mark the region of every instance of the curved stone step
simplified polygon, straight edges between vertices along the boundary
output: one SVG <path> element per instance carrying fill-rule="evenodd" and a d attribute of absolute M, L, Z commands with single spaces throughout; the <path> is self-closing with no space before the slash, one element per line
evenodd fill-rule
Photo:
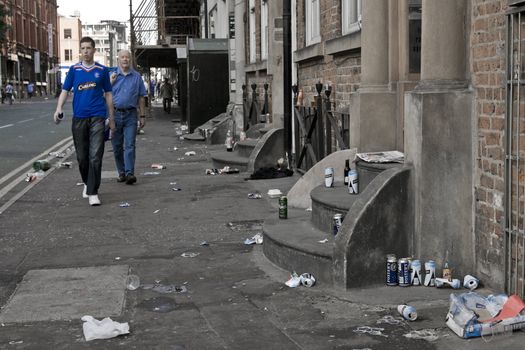
<path fill-rule="evenodd" d="M 249 158 L 241 156 L 236 152 L 218 151 L 211 153 L 211 158 L 213 162 L 213 167 L 219 169 L 228 166 L 239 169 L 242 172 L 246 171 L 249 162 Z"/>
<path fill-rule="evenodd" d="M 310 193 L 312 204 L 312 210 L 311 223 L 320 230 L 326 232 L 332 232 L 332 219 L 335 214 L 341 214 L 345 216 L 353 204 L 359 197 L 361 193 L 357 194 L 349 194 L 347 187 L 343 182 L 335 182 L 333 188 L 328 188 L 323 185 L 315 187 Z"/>
<path fill-rule="evenodd" d="M 248 138 L 243 141 L 238 141 L 235 148 L 240 156 L 249 157 L 254 149 L 258 142 L 258 139 L 254 139 Z"/>
<path fill-rule="evenodd" d="M 276 214 L 265 220 L 263 227 L 264 238 L 263 251 L 266 257 L 275 264 L 291 272 L 295 271 L 300 274 L 307 272 L 312 273 L 317 280 L 325 284 L 332 284 L 332 261 L 334 236 L 316 229 L 310 222 L 310 213 L 302 209 L 298 209 L 288 208 L 288 219 L 279 219 Z M 319 240 L 329 239 L 327 243 L 320 243 Z"/>

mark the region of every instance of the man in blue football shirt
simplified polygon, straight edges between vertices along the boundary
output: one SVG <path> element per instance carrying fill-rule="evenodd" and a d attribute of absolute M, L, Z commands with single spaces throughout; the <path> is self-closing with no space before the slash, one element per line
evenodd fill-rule
<path fill-rule="evenodd" d="M 121 50 L 118 54 L 118 67 L 116 71 L 112 73 L 110 79 L 112 86 L 112 91 L 115 110 L 115 124 L 116 128 L 112 136 L 112 145 L 117 169 L 119 176 L 117 182 L 125 182 L 130 185 L 136 182 L 137 180 L 134 174 L 135 160 L 135 145 L 137 130 L 137 123 L 140 122 L 140 129 L 145 126 L 145 96 L 147 99 L 147 92 L 140 74 L 131 67 L 131 56 L 129 51 L 125 50 Z M 137 106 L 140 111 L 140 120 L 137 119 Z"/>
<path fill-rule="evenodd" d="M 109 127 L 113 130 L 115 129 L 113 104 L 112 99 L 112 89 L 109 77 L 109 72 L 106 67 L 94 61 L 95 43 L 91 37 L 83 37 L 80 41 L 80 53 L 83 61 L 71 66 L 62 88 L 63 88 L 58 100 L 54 118 L 55 123 L 59 123 L 63 115 L 62 109 L 68 97 L 68 91 L 73 90 L 74 94 L 73 101 L 73 109 L 72 132 L 81 177 L 84 184 L 83 197 L 88 199 L 91 206 L 101 205 L 98 195 L 98 191 L 101 181 L 102 160 L 104 151 L 104 135 L 106 118 L 109 117 Z"/>

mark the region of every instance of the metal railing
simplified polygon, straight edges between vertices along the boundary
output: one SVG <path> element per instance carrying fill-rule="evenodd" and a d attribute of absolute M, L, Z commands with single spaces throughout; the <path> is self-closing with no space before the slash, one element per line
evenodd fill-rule
<path fill-rule="evenodd" d="M 317 96 L 315 96 L 315 106 L 309 107 L 297 105 L 297 87 L 294 87 L 295 102 L 294 115 L 294 123 L 295 155 L 296 163 L 294 167 L 301 172 L 306 172 L 321 159 L 338 150 L 347 149 L 349 145 L 349 133 L 350 115 L 346 113 L 338 112 L 333 111 L 334 104 L 330 101 L 331 93 L 331 87 L 326 88 L 324 92 L 324 98 L 321 94 L 323 86 L 320 82 L 316 86 Z"/>
<path fill-rule="evenodd" d="M 525 135 L 522 126 L 525 122 L 525 115 L 524 111 L 525 103 L 525 82 L 522 71 L 522 60 L 524 55 L 525 41 L 523 45 L 522 29 L 524 25 L 522 16 L 525 12 L 524 7 L 507 14 L 507 40 L 506 103 L 506 115 L 505 132 L 506 140 L 505 171 L 505 224 L 504 233 L 505 255 L 505 289 L 507 293 L 517 294 L 524 298 L 525 294 L 525 207 L 524 202 L 525 193 L 524 189 L 525 183 L 525 144 L 521 144 Z"/>

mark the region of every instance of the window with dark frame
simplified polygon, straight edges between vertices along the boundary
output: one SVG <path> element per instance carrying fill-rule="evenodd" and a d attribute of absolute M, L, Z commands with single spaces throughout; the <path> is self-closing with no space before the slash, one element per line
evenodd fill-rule
<path fill-rule="evenodd" d="M 64 30 L 64 39 L 71 39 L 72 37 L 72 29 L 68 28 L 67 28 L 65 29 Z"/>

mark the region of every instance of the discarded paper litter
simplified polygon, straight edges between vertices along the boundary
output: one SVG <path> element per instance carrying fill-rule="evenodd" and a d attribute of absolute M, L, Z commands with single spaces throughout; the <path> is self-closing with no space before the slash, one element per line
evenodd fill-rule
<path fill-rule="evenodd" d="M 129 324 L 116 322 L 112 320 L 108 317 L 99 321 L 91 316 L 87 315 L 81 318 L 82 321 L 84 321 L 83 326 L 83 330 L 86 341 L 90 341 L 96 339 L 107 339 L 115 337 L 119 335 L 125 334 L 129 334 Z"/>
<path fill-rule="evenodd" d="M 264 243 L 263 242 L 263 237 L 261 233 L 257 233 L 257 234 L 250 238 L 246 238 L 244 242 L 245 245 L 260 244 Z"/>
<path fill-rule="evenodd" d="M 196 152 L 194 151 L 187 151 L 189 152 L 185 152 L 185 156 L 195 156 L 196 154 Z"/>
<path fill-rule="evenodd" d="M 366 162 L 373 163 L 391 163 L 389 162 L 404 163 L 404 153 L 397 151 L 386 151 L 384 152 L 357 153 L 356 156 Z"/>
<path fill-rule="evenodd" d="M 285 282 L 286 285 L 291 288 L 295 288 L 299 286 L 300 285 L 302 285 L 306 287 L 311 287 L 315 284 L 316 280 L 314 276 L 312 274 L 308 273 L 304 273 L 299 276 L 294 270 L 289 280 Z"/>
<path fill-rule="evenodd" d="M 193 258 L 199 255 L 199 253 L 189 252 L 184 252 L 186 253 L 182 253 L 181 256 L 187 258 Z"/>

